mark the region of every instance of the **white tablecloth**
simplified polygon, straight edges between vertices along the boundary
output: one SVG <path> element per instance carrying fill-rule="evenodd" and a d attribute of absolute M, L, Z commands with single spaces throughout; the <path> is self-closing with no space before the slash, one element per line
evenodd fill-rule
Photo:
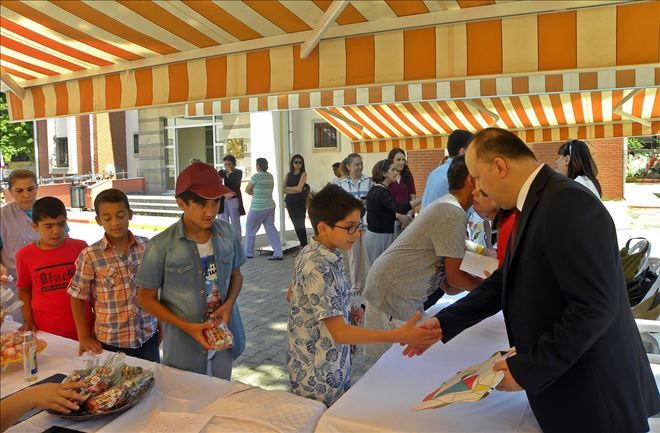
<path fill-rule="evenodd" d="M 319 418 L 326 408 L 322 403 L 299 397 L 286 392 L 265 390 L 238 382 L 232 382 L 176 369 L 135 358 L 127 357 L 127 363 L 154 369 L 156 382 L 153 389 L 135 406 L 123 414 L 78 422 L 70 421 L 42 412 L 8 430 L 8 432 L 41 432 L 53 424 L 87 432 L 135 432 L 144 427 L 161 411 L 201 413 L 211 413 L 215 415 L 202 432 L 313 432 Z M 38 338 L 46 340 L 48 347 L 38 355 L 39 381 L 55 373 L 67 374 L 74 369 L 82 367 L 81 358 L 77 357 L 78 343 L 72 340 L 40 332 Z M 3 397 L 25 386 L 21 364 L 12 364 L 2 369 L 0 393 Z M 5 323 L 3 331 L 16 328 L 14 323 Z"/>
<path fill-rule="evenodd" d="M 495 391 L 485 399 L 476 403 L 459 403 L 437 409 L 413 412 L 412 408 L 444 381 L 460 369 L 485 360 L 495 352 L 509 348 L 502 316 L 498 314 L 465 331 L 447 344 L 437 343 L 419 358 L 406 358 L 401 355 L 402 347 L 394 344 L 354 386 L 321 416 L 316 433 L 335 432 L 339 433 L 358 432 L 482 432 L 486 433 L 505 432 L 539 432 L 540 428 L 532 413 L 524 393 L 508 393 Z"/>

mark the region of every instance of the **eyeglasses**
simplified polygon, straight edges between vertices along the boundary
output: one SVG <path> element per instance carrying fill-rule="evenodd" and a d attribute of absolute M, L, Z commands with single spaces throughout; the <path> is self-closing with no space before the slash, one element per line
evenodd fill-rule
<path fill-rule="evenodd" d="M 346 230 L 347 230 L 348 234 L 353 234 L 357 231 L 363 231 L 365 230 L 364 226 L 361 222 L 356 225 L 345 227 L 336 225 L 333 227 L 340 228 Z"/>
<path fill-rule="evenodd" d="M 298 160 L 294 161 L 293 160 L 293 164 L 302 164 L 302 161 Z"/>

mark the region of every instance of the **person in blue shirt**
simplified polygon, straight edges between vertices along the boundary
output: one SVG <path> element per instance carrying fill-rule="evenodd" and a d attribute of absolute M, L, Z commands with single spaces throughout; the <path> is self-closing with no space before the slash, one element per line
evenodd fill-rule
<path fill-rule="evenodd" d="M 449 157 L 444 162 L 433 170 L 428 176 L 421 204 L 420 212 L 432 202 L 448 193 L 448 185 L 447 172 L 451 163 L 453 158 L 464 153 L 465 149 L 472 138 L 473 134 L 468 131 L 462 130 L 455 130 L 449 135 L 447 147 Z"/>
<path fill-rule="evenodd" d="M 232 191 L 224 186 L 218 173 L 212 166 L 202 162 L 194 162 L 179 174 L 176 184 L 176 202 L 183 212 L 181 219 L 161 233 L 152 238 L 146 247 L 136 279 L 139 302 L 144 310 L 158 318 L 164 330 L 162 363 L 177 368 L 229 380 L 231 376 L 232 363 L 245 349 L 245 333 L 236 301 L 244 281 L 239 267 L 247 260 L 240 239 L 229 223 L 217 219 L 221 197 L 233 195 Z M 211 308 L 210 317 L 222 319 L 233 335 L 233 348 L 214 351 L 205 336 L 204 331 L 213 326 L 206 317 L 213 298 L 214 288 L 218 289 L 221 306 Z"/>

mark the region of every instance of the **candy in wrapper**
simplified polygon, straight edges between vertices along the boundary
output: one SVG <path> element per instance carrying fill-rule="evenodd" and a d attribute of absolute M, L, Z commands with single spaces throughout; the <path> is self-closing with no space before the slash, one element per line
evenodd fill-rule
<path fill-rule="evenodd" d="M 145 371 L 137 376 L 122 382 L 114 386 L 100 394 L 89 399 L 85 404 L 86 411 L 90 414 L 99 414 L 111 411 L 112 409 L 120 407 L 130 403 L 139 398 L 151 385 L 155 380 L 153 372 L 149 371 Z"/>
<path fill-rule="evenodd" d="M 10 289 L 2 287 L 0 290 L 0 324 L 8 314 L 15 310 L 19 309 L 23 304 L 23 302 L 14 298 L 14 293 Z M 13 281 L 13 278 L 11 276 L 7 278 L 7 281 Z"/>
<path fill-rule="evenodd" d="M 139 375 L 143 372 L 143 368 L 138 366 L 133 367 L 122 363 L 115 370 L 112 376 L 112 385 L 114 386 Z"/>
<path fill-rule="evenodd" d="M 75 370 L 64 379 L 64 382 L 83 382 L 83 385 L 78 392 L 83 396 L 85 400 L 104 392 L 113 385 L 113 375 L 124 365 L 123 361 L 126 355 L 122 353 L 113 353 L 107 357 L 105 361 L 100 365 L 100 357 L 96 355 L 90 357 L 85 360 L 86 368 L 79 370 Z"/>
<path fill-rule="evenodd" d="M 231 332 L 225 324 L 223 320 L 219 318 L 215 318 L 211 317 L 208 322 L 215 326 L 204 330 L 204 334 L 208 342 L 213 348 L 215 350 L 220 350 L 230 348 L 233 344 L 233 336 Z"/>

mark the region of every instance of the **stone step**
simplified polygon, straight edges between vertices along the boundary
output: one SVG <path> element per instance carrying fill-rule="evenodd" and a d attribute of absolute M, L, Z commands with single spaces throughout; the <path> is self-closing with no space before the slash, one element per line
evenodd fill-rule
<path fill-rule="evenodd" d="M 178 206 L 176 202 L 151 202 L 147 201 L 131 200 L 129 198 L 129 203 L 133 206 L 155 207 L 170 208 L 177 208 L 178 210 Z"/>
<path fill-rule="evenodd" d="M 129 202 L 134 213 L 140 215 L 163 216 L 177 216 L 181 214 L 181 211 L 176 203 L 174 196 L 170 194 L 162 195 L 140 195 L 130 194 L 128 196 Z"/>
<path fill-rule="evenodd" d="M 183 212 L 179 208 L 173 209 L 162 209 L 164 208 L 156 209 L 136 208 L 131 206 L 134 214 L 146 215 L 161 216 L 178 216 Z"/>
<path fill-rule="evenodd" d="M 139 200 L 162 201 L 174 201 L 175 199 L 173 194 L 154 195 L 132 194 L 127 194 L 129 200 Z"/>

